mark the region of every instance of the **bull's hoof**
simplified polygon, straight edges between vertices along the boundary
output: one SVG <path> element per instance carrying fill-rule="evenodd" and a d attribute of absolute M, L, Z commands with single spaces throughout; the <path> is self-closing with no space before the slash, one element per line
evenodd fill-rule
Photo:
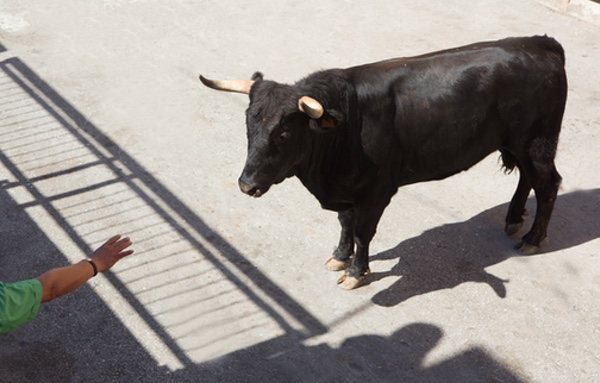
<path fill-rule="evenodd" d="M 342 288 L 346 290 L 351 290 L 359 287 L 365 282 L 366 276 L 368 272 L 358 277 L 350 276 L 346 271 L 337 279 L 337 284 Z"/>
<path fill-rule="evenodd" d="M 331 271 L 338 271 L 345 270 L 349 265 L 349 260 L 344 261 L 338 260 L 333 257 L 330 257 L 325 263 L 327 269 Z"/>
<path fill-rule="evenodd" d="M 537 253 L 540 251 L 540 247 L 525 242 L 521 242 L 520 244 L 516 246 L 516 248 L 519 254 L 524 255 L 532 255 Z"/>
<path fill-rule="evenodd" d="M 512 236 L 518 233 L 521 229 L 523 225 L 523 221 L 518 223 L 506 224 L 505 228 L 505 232 L 508 236 Z"/>

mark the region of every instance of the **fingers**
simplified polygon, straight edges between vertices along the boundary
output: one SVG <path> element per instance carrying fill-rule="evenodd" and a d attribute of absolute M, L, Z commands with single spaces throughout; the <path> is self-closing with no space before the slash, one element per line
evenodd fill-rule
<path fill-rule="evenodd" d="M 127 237 L 121 238 L 121 234 L 117 234 L 105 242 L 101 247 L 112 247 L 118 251 L 120 252 L 130 246 L 131 246 L 132 242 L 129 237 Z"/>
<path fill-rule="evenodd" d="M 121 259 L 134 253 L 133 249 L 127 249 L 133 244 L 129 237 L 123 237 L 119 234 L 112 237 L 101 246 L 95 250 L 91 257 L 96 264 L 100 273 L 109 270 L 117 262 Z"/>
<path fill-rule="evenodd" d="M 134 250 L 125 250 L 127 251 L 120 252 L 119 255 L 120 258 L 123 258 L 130 255 L 134 253 Z"/>
<path fill-rule="evenodd" d="M 105 242 L 102 246 L 104 246 L 109 245 L 114 243 L 121 238 L 121 236 L 120 234 L 116 234 Z"/>
<path fill-rule="evenodd" d="M 129 237 L 124 237 L 126 238 L 123 238 L 114 243 L 114 248 L 119 252 L 120 252 L 125 249 L 132 245 L 132 242 Z"/>

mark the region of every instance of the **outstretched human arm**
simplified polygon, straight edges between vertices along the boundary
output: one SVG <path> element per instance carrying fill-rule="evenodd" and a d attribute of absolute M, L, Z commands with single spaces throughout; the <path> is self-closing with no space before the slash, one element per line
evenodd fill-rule
<path fill-rule="evenodd" d="M 48 302 L 54 299 L 77 289 L 89 279 L 95 275 L 94 266 L 88 260 L 84 260 L 69 266 L 51 269 L 37 278 L 40 282 L 42 286 L 42 303 Z M 95 250 L 91 257 L 91 261 L 96 266 L 97 272 L 103 272 L 109 269 L 121 259 L 133 253 L 133 249 L 126 250 L 132 243 L 128 237 L 121 238 L 121 235 L 116 235 Z"/>

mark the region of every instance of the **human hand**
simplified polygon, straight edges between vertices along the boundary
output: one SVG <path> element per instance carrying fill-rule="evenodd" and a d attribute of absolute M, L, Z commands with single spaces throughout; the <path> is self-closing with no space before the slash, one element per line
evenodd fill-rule
<path fill-rule="evenodd" d="M 94 251 L 91 259 L 96 265 L 98 272 L 103 272 L 109 269 L 117 262 L 121 259 L 133 253 L 133 249 L 125 250 L 132 245 L 132 241 L 127 237 L 121 238 L 120 234 L 114 236 Z"/>

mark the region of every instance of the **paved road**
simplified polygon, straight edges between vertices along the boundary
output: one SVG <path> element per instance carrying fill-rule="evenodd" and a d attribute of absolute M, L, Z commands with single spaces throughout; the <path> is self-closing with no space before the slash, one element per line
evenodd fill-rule
<path fill-rule="evenodd" d="M 35 276 L 47 268 L 79 260 L 116 230 L 133 236 L 137 254 L 73 294 L 44 306 L 35 322 L 0 339 L 0 382 L 482 382 L 600 382 L 600 242 L 599 105 L 600 99 L 600 27 L 554 11 L 534 1 L 479 1 L 469 5 L 459 0 L 352 3 L 344 1 L 265 2 L 57 1 L 1 0 L 0 19 L 0 280 L 8 281 Z M 481 40 L 546 33 L 558 39 L 566 49 L 570 92 L 556 164 L 564 179 L 543 254 L 521 258 L 512 251 L 514 240 L 504 236 L 501 222 L 519 177 L 501 173 L 496 153 L 468 171 L 446 180 L 402 188 L 385 213 L 372 246 L 372 283 L 352 292 L 341 290 L 323 264 L 338 239 L 337 216 L 322 209 L 297 180 L 288 180 L 257 200 L 244 197 L 236 187 L 245 156 L 244 95 L 218 94 L 199 85 L 198 72 L 213 77 L 246 78 L 259 69 L 269 78 L 289 83 L 319 68 L 348 66 L 392 57 L 413 55 Z"/>

